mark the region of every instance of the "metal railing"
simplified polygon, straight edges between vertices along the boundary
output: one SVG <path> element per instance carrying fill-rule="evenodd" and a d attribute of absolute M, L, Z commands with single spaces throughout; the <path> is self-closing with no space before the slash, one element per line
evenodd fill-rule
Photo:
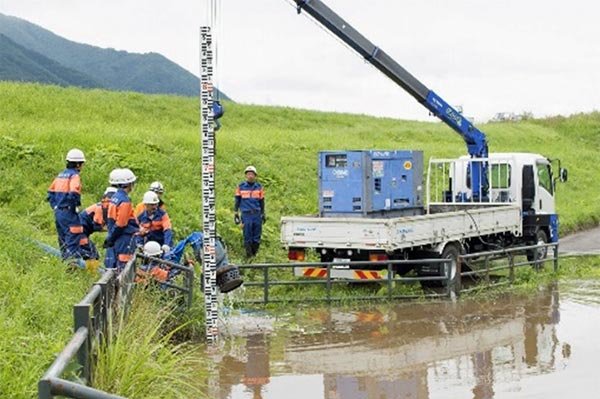
<path fill-rule="evenodd" d="M 175 289 L 186 295 L 186 306 L 191 306 L 193 299 L 193 290 L 194 272 L 192 268 L 156 258 L 150 258 L 138 253 L 133 259 L 129 261 L 121 272 L 117 274 L 116 270 L 108 269 L 98 281 L 93 285 L 85 296 L 78 304 L 74 305 L 74 334 L 68 343 L 55 360 L 38 383 L 38 399 L 52 399 L 55 394 L 70 398 L 87 399 L 117 399 L 122 397 L 104 392 L 90 387 L 93 382 L 93 369 L 96 362 L 99 346 L 103 344 L 110 345 L 110 329 L 112 318 L 119 310 L 127 314 L 130 307 L 133 291 L 136 284 L 136 273 L 138 261 L 146 261 L 150 260 L 165 264 L 184 273 L 184 287 L 171 283 L 162 283 L 166 287 Z M 61 378 L 67 367 L 74 362 L 75 358 L 80 368 L 77 383 Z"/>
<path fill-rule="evenodd" d="M 558 243 L 550 243 L 468 254 L 459 256 L 457 260 L 436 258 L 432 259 L 376 261 L 321 262 L 257 264 L 239 265 L 239 270 L 259 270 L 263 273 L 259 281 L 244 282 L 244 287 L 258 287 L 262 289 L 262 299 L 251 299 L 239 298 L 240 302 L 250 304 L 263 304 L 281 302 L 331 302 L 349 300 L 381 300 L 450 297 L 482 287 L 463 288 L 463 278 L 483 280 L 487 286 L 497 286 L 514 282 L 516 268 L 528 265 L 538 270 L 544 262 L 553 262 L 554 271 L 558 270 Z M 383 295 L 351 296 L 332 296 L 333 285 L 350 283 L 357 284 L 377 283 L 387 286 L 387 292 Z M 275 286 L 312 286 L 325 286 L 325 295 L 311 298 L 301 297 L 280 297 L 272 298 L 271 288 Z M 280 280 L 271 280 L 271 269 L 292 269 L 294 268 L 317 268 L 327 271 L 321 278 L 298 278 Z M 384 277 L 378 279 L 360 280 L 339 279 L 332 276 L 332 272 L 341 267 L 354 270 L 366 267 L 375 270 L 386 271 Z M 443 290 L 437 290 L 420 295 L 394 293 L 393 288 L 395 283 L 411 283 L 417 282 L 442 286 Z M 394 271 L 398 266 L 415 267 L 421 265 L 440 265 L 439 275 L 420 275 L 408 277 L 400 276 Z M 508 269 L 508 281 L 491 282 L 490 274 Z M 515 257 L 529 253 L 533 255 L 533 260 L 515 262 Z M 552 248 L 553 256 L 538 260 L 539 250 L 547 251 Z M 506 260 L 505 264 L 499 264 L 499 260 Z"/>
<path fill-rule="evenodd" d="M 299 302 L 322 301 L 329 302 L 350 300 L 398 299 L 433 298 L 453 295 L 450 291 L 452 277 L 451 275 L 451 259 L 436 259 L 373 261 L 323 262 L 260 264 L 241 265 L 237 267 L 241 270 L 262 270 L 262 277 L 261 281 L 244 282 L 244 287 L 262 287 L 262 299 L 242 299 L 241 302 L 250 303 Z M 346 284 L 350 281 L 346 279 L 337 279 L 332 277 L 332 271 L 342 268 L 359 268 L 361 267 L 379 268 L 386 271 L 385 278 L 377 279 L 353 280 L 350 282 L 359 284 L 378 283 L 386 284 L 388 289 L 385 296 L 372 295 L 364 296 L 332 296 L 333 285 Z M 313 298 L 271 298 L 269 289 L 274 286 L 302 286 L 310 285 L 325 286 L 325 297 Z M 326 270 L 326 274 L 323 279 L 309 279 L 298 278 L 291 280 L 270 280 L 270 269 L 291 269 L 296 268 L 321 268 Z M 444 285 L 448 288 L 445 292 L 420 295 L 394 294 L 393 289 L 395 283 L 408 283 L 410 282 L 434 282 Z M 394 271 L 396 266 L 416 266 L 425 264 L 430 265 L 434 264 L 445 265 L 443 274 L 436 276 L 401 277 Z"/>
<path fill-rule="evenodd" d="M 481 288 L 481 285 L 469 288 L 463 288 L 463 279 L 467 277 L 483 281 L 486 287 L 498 286 L 515 283 L 515 270 L 521 267 L 533 267 L 538 272 L 543 266 L 545 262 L 552 262 L 554 272 L 557 272 L 559 267 L 558 243 L 549 243 L 496 250 L 464 255 L 459 256 L 457 264 L 457 279 L 455 283 L 457 293 L 473 291 Z M 493 282 L 490 274 L 504 271 L 508 271 L 508 280 L 501 280 Z M 531 258 L 531 260 L 516 261 L 516 257 L 524 255 Z M 544 256 L 539 260 L 540 250 L 546 255 L 552 253 L 552 257 Z M 465 267 L 469 269 L 468 271 L 462 271 Z"/>

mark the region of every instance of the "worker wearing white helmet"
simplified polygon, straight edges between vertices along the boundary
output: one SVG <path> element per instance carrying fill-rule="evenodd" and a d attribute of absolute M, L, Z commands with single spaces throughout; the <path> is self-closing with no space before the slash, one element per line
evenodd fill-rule
<path fill-rule="evenodd" d="M 234 209 L 235 215 L 234 220 L 236 224 L 242 223 L 243 227 L 244 243 L 247 257 L 251 257 L 256 255 L 260 246 L 262 231 L 262 225 L 266 220 L 265 209 L 264 190 L 261 184 L 256 181 L 257 175 L 257 171 L 254 166 L 250 165 L 245 168 L 244 172 L 246 180 L 238 185 L 235 195 L 235 200 Z M 241 219 L 239 213 L 241 210 Z"/>
<path fill-rule="evenodd" d="M 81 186 L 80 172 L 86 160 L 82 151 L 76 148 L 69 150 L 65 158 L 66 164 L 66 169 L 61 172 L 53 181 L 48 190 L 47 200 L 54 212 L 59 245 L 63 259 L 74 258 L 81 258 L 80 247 L 80 241 L 84 239 L 82 235 L 83 230 L 79 218 L 77 210 L 81 203 Z"/>
<path fill-rule="evenodd" d="M 164 185 L 159 181 L 153 181 L 149 187 L 149 191 L 156 193 L 159 199 L 158 207 L 161 209 L 166 210 L 166 206 L 162 199 L 162 196 L 164 192 Z M 145 205 L 144 205 L 143 201 L 136 205 L 135 212 L 136 217 L 140 215 L 145 209 Z"/>
<path fill-rule="evenodd" d="M 153 259 L 145 259 L 143 263 L 136 272 L 136 282 L 138 283 L 147 284 L 151 279 L 159 282 L 166 282 L 169 275 L 169 267 Z M 142 253 L 147 257 L 158 258 L 162 258 L 164 254 L 163 250 L 158 242 L 154 241 L 148 241 L 143 246 Z"/>
<path fill-rule="evenodd" d="M 139 236 L 139 244 L 146 243 L 150 241 L 158 242 L 162 246 L 162 250 L 167 253 L 173 245 L 173 237 L 170 218 L 166 210 L 159 208 L 159 196 L 153 191 L 149 191 L 144 194 L 142 202 L 146 208 L 137 217 L 140 227 Z"/>
<path fill-rule="evenodd" d="M 137 178 L 131 170 L 127 169 L 114 169 L 109 176 L 109 183 L 117 189 L 110 201 L 108 208 L 107 222 L 108 234 L 104 243 L 104 247 L 107 251 L 105 259 L 105 266 L 108 268 L 117 268 L 118 272 L 122 270 L 129 260 L 131 260 L 135 249 L 134 235 L 138 232 L 139 226 L 135 217 L 132 203 L 128 194 L 133 190 Z"/>

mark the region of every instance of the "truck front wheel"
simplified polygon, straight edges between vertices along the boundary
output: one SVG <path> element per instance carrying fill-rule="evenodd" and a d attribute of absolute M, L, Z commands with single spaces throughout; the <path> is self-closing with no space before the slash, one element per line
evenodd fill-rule
<path fill-rule="evenodd" d="M 538 262 L 537 265 L 542 266 L 544 262 L 543 261 L 547 258 L 548 254 L 548 247 L 539 248 L 527 251 L 527 260 L 530 262 L 534 262 L 536 259 L 536 251 L 537 253 L 537 260 L 541 262 Z M 545 231 L 539 228 L 536 233 L 535 245 L 543 245 L 548 243 L 548 237 Z M 533 265 L 535 268 L 536 264 Z"/>

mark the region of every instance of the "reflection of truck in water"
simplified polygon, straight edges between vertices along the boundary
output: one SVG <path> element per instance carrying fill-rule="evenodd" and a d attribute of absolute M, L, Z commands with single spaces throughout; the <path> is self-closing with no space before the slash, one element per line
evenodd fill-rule
<path fill-rule="evenodd" d="M 421 151 L 327 151 L 319 154 L 319 216 L 283 217 L 281 223 L 281 243 L 288 249 L 289 260 L 305 260 L 308 251 L 316 251 L 323 262 L 355 260 L 379 260 L 433 257 L 456 259 L 459 254 L 526 244 L 558 242 L 558 219 L 554 202 L 555 180 L 552 162 L 542 155 L 531 153 L 513 153 L 489 154 L 487 137 L 467 119 L 319 0 L 295 0 L 299 11 L 306 12 L 411 95 L 432 113 L 462 136 L 467 146 L 468 156 L 457 159 L 429 160 L 426 191 L 423 182 L 423 155 Z M 448 274 L 437 264 L 428 264 L 417 268 L 419 274 Z M 558 177 L 566 181 L 566 170 L 560 169 Z"/>
<path fill-rule="evenodd" d="M 385 322 L 378 311 L 356 312 L 350 330 L 348 314 L 330 313 L 329 327 L 335 330 L 314 336 L 286 347 L 285 358 L 295 373 L 311 374 L 318 373 L 324 374 L 325 399 L 371 399 L 429 398 L 429 392 L 435 384 L 444 384 L 449 377 L 470 382 L 474 399 L 493 398 L 495 384 L 521 378 L 526 373 L 538 374 L 552 371 L 559 355 L 556 329 L 559 319 L 558 291 L 545 291 L 522 302 L 517 301 L 490 303 L 486 305 L 462 304 L 458 308 L 449 304 L 398 306 Z"/>
<path fill-rule="evenodd" d="M 431 391 L 453 378 L 471 386 L 474 399 L 492 398 L 496 384 L 518 380 L 525 374 L 538 374 L 550 372 L 561 357 L 569 356 L 568 351 L 559 352 L 556 325 L 559 321 L 558 291 L 543 291 L 530 298 L 506 298 L 487 303 L 470 303 L 402 304 L 392 308 L 374 308 L 350 312 L 325 309 L 315 310 L 303 324 L 317 326 L 316 332 L 292 333 L 282 342 L 275 344 L 263 334 L 248 337 L 244 346 L 237 354 L 237 358 L 225 357 L 219 367 L 221 375 L 221 398 L 269 398 L 270 384 L 280 381 L 280 385 L 288 386 L 290 392 L 302 393 L 304 386 L 295 386 L 297 375 L 322 375 L 323 397 L 327 399 L 364 399 L 428 398 Z M 241 385 L 245 394 L 239 395 Z"/>

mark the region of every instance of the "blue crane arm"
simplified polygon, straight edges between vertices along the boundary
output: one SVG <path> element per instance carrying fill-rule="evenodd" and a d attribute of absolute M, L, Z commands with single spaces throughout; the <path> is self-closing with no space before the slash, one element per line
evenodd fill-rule
<path fill-rule="evenodd" d="M 469 155 L 474 158 L 488 158 L 488 146 L 485 134 L 477 128 L 438 95 L 427 87 L 399 64 L 384 51 L 375 45 L 355 29 L 320 0 L 294 0 L 297 6 L 298 13 L 304 10 L 331 32 L 356 51 L 380 71 L 405 90 L 437 117 L 462 136 L 467 145 Z M 488 186 L 487 177 L 487 162 L 478 162 L 472 168 L 471 176 L 473 196 L 476 201 L 487 195 Z"/>

